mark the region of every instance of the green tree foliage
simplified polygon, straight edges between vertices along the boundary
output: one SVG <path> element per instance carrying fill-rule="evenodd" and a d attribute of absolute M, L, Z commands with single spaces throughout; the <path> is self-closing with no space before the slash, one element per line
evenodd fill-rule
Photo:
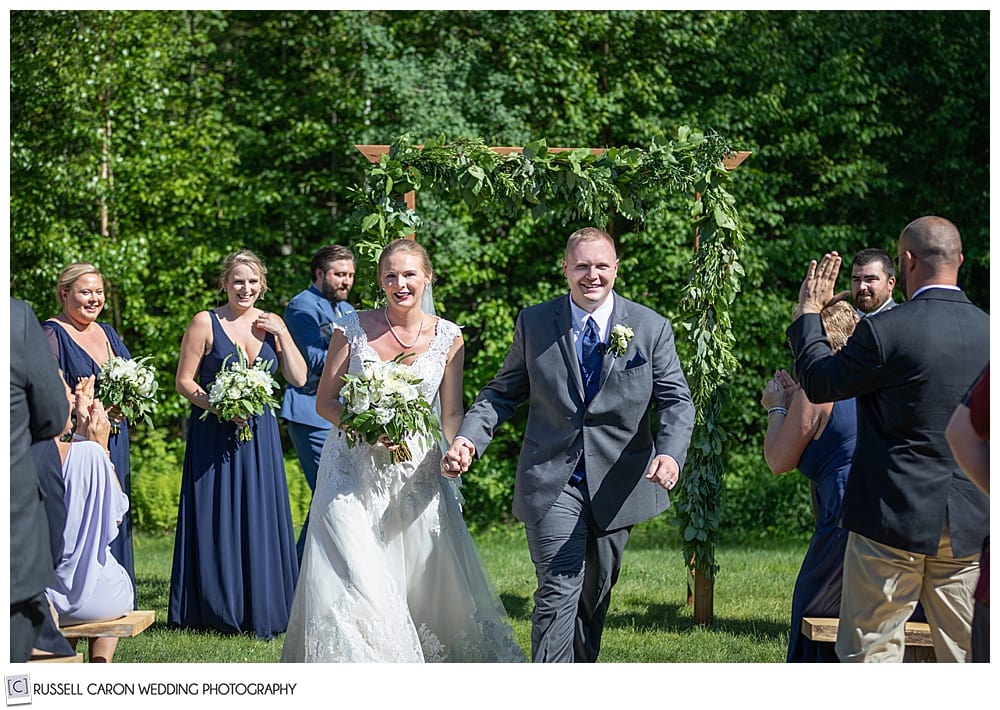
<path fill-rule="evenodd" d="M 734 173 L 729 188 L 739 206 L 746 242 L 740 259 L 747 275 L 730 311 L 738 370 L 716 404 L 728 442 L 720 529 L 736 534 L 807 534 L 811 524 L 807 487 L 801 476 L 772 477 L 763 463 L 759 388 L 772 370 L 789 365 L 783 334 L 807 260 L 834 248 L 848 255 L 867 245 L 894 249 L 899 230 L 912 218 L 932 212 L 953 219 L 963 232 L 967 258 L 961 277 L 974 302 L 989 307 L 989 13 L 977 12 L 351 11 L 15 12 L 10 15 L 11 289 L 45 317 L 55 312 L 54 283 L 61 266 L 80 258 L 99 264 L 112 289 L 106 314 L 135 354 L 156 357 L 164 400 L 155 423 L 168 448 L 180 446 L 186 403 L 171 392 L 180 336 L 195 311 L 218 303 L 215 282 L 223 255 L 243 245 L 258 251 L 270 268 L 266 307 L 277 310 L 307 282 L 306 266 L 314 249 L 330 241 L 357 242 L 350 187 L 361 183 L 367 165 L 353 144 L 388 143 L 407 133 L 418 144 L 475 136 L 488 145 L 523 145 L 539 138 L 554 147 L 646 146 L 671 139 L 682 124 L 716 131 L 753 156 Z M 467 344 L 466 401 L 494 374 L 507 348 L 518 308 L 564 291 L 559 254 L 573 224 L 546 224 L 524 214 L 502 217 L 472 210 L 448 196 L 420 194 L 421 241 L 429 247 L 437 273 L 437 311 L 465 326 Z M 620 214 L 611 225 L 621 242 L 621 291 L 680 322 L 695 240 L 687 197 L 664 196 L 662 208 L 638 229 Z M 465 484 L 467 516 L 482 525 L 505 518 L 523 418 L 506 427 Z M 372 303 L 371 273 L 362 273 L 355 301 Z M 148 433 L 136 426 L 136 449 Z M 681 350 L 685 364 L 697 354 Z"/>

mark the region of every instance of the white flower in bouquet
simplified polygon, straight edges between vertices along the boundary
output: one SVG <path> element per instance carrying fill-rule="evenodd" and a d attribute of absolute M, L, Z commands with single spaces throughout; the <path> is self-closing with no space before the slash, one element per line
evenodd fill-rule
<path fill-rule="evenodd" d="M 237 347 L 238 360 L 233 362 L 226 368 L 231 356 L 227 357 L 208 392 L 210 406 L 217 412 L 219 418 L 228 421 L 237 416 L 246 419 L 269 411 L 275 417 L 275 409 L 280 405 L 272 394 L 279 386 L 270 373 L 271 361 L 257 360 L 251 367 L 242 349 Z M 238 427 L 238 441 L 251 441 L 253 435 L 248 423 Z M 210 414 L 210 410 L 205 410 L 199 418 L 204 419 Z"/>
<path fill-rule="evenodd" d="M 158 388 L 153 367 L 145 363 L 152 357 L 146 356 L 137 360 L 114 356 L 108 346 L 108 359 L 101 368 L 97 378 L 98 386 L 96 396 L 107 408 L 116 407 L 127 421 L 143 420 L 152 427 L 150 415 L 156 408 L 155 396 Z M 120 429 L 118 425 L 112 424 L 112 432 L 117 434 Z"/>
<path fill-rule="evenodd" d="M 429 404 L 420 394 L 417 386 L 421 381 L 408 366 L 401 363 L 406 353 L 389 362 L 369 361 L 364 363 L 361 374 L 343 376 L 345 384 L 340 393 L 345 407 L 340 426 L 347 433 L 349 447 L 362 442 L 373 445 L 383 436 L 396 446 L 391 449 L 393 463 L 412 460 L 412 454 L 406 442 L 407 437 L 434 437 L 440 430 L 440 425 Z"/>

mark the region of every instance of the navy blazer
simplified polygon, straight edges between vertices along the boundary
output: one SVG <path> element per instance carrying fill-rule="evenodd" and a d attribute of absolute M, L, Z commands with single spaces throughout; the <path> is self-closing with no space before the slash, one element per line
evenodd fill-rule
<path fill-rule="evenodd" d="M 10 482 L 10 604 L 23 602 L 41 593 L 55 579 L 48 524 L 43 501 L 43 494 L 30 448 L 33 443 L 48 440 L 60 435 L 65 427 L 70 409 L 62 378 L 37 318 L 28 303 L 11 297 L 10 302 L 10 449 L 11 457 Z"/>
<path fill-rule="evenodd" d="M 834 355 L 825 339 L 819 314 L 807 314 L 794 321 L 786 331 L 795 356 L 795 369 L 808 399 L 817 403 L 856 397 L 858 404 L 858 442 L 840 513 L 842 527 L 884 544 L 919 554 L 934 555 L 947 520 L 954 556 L 959 557 L 978 553 L 989 528 L 989 499 L 959 470 L 943 434 L 954 410 L 989 358 L 989 316 L 972 304 L 963 292 L 933 287 L 914 298 L 872 318 L 862 319 L 844 347 Z"/>
<path fill-rule="evenodd" d="M 347 301 L 338 302 L 336 308 L 313 284 L 309 287 L 292 298 L 285 310 L 284 321 L 295 343 L 305 360 L 308 369 L 307 382 L 301 387 L 286 387 L 279 416 L 288 421 L 324 429 L 331 429 L 331 423 L 316 413 L 316 393 L 325 362 L 334 321 L 355 310 Z"/>

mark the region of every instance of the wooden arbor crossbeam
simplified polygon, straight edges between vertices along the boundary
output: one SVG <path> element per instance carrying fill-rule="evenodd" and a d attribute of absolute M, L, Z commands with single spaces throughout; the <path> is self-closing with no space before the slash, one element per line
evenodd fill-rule
<path fill-rule="evenodd" d="M 391 149 L 391 145 L 379 144 L 372 144 L 364 145 L 356 144 L 355 148 L 360 151 L 369 162 L 375 163 L 379 162 L 381 156 L 388 153 Z M 750 151 L 736 151 L 730 156 L 723 160 L 726 170 L 735 170 L 750 155 Z M 517 146 L 490 147 L 490 150 L 502 155 L 523 152 L 523 147 Z M 410 191 L 404 194 L 404 201 L 409 209 L 415 210 L 415 191 Z M 548 152 L 563 152 L 575 150 L 575 148 L 549 147 Z M 595 155 L 600 155 L 607 151 L 603 148 L 589 148 L 590 152 Z M 414 238 L 413 233 L 407 238 Z M 694 246 L 697 250 L 697 240 Z M 413 147 L 424 148 L 419 145 Z"/>
<path fill-rule="evenodd" d="M 693 590 L 689 579 L 687 604 L 694 606 L 694 620 L 697 625 L 711 626 L 714 618 L 714 582 L 698 569 L 693 574 Z M 362 145 L 356 144 L 355 148 L 361 152 L 370 163 L 378 163 L 382 155 L 390 151 L 391 145 L 379 144 Z M 729 171 L 736 170 L 750 155 L 751 151 L 735 151 L 722 161 L 724 166 Z M 490 147 L 493 152 L 504 155 L 523 151 L 523 147 L 514 146 Z M 415 191 L 410 191 L 404 194 L 404 201 L 409 209 L 415 210 Z M 576 148 L 549 147 L 548 152 L 562 152 L 576 150 Z M 589 148 L 590 152 L 595 155 L 600 155 L 607 151 L 603 148 Z M 697 229 L 694 236 L 694 251 L 699 249 L 699 235 Z M 410 233 L 406 238 L 415 239 L 415 233 Z M 414 146 L 419 149 L 424 146 Z"/>

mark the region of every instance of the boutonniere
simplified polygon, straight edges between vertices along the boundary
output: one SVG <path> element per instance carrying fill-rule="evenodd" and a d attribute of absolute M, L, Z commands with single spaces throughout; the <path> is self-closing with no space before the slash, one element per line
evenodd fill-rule
<path fill-rule="evenodd" d="M 634 334 L 633 330 L 628 326 L 621 324 L 617 324 L 611 328 L 609 336 L 609 351 L 616 357 L 622 356 L 626 351 L 628 345 Z"/>

